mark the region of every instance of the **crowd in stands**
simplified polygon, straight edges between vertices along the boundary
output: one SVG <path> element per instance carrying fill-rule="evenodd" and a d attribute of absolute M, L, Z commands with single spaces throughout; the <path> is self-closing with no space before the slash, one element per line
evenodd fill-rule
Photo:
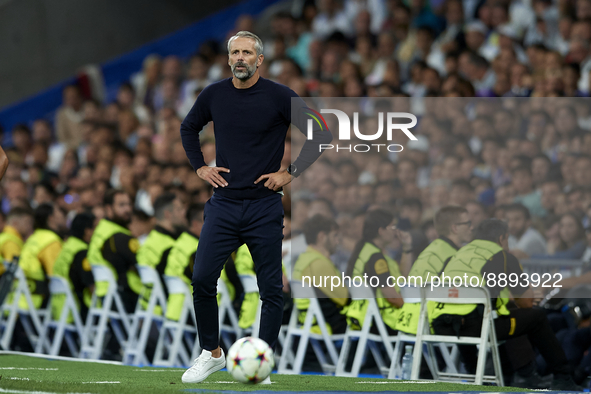
<path fill-rule="evenodd" d="M 333 255 L 333 262 L 343 272 L 361 234 L 368 209 L 379 208 L 392 212 L 411 234 L 414 257 L 438 236 L 433 223 L 434 214 L 443 206 L 456 205 L 467 209 L 472 228 L 489 217 L 508 221 L 510 251 L 520 259 L 567 259 L 591 261 L 591 113 L 587 97 L 591 90 L 591 0 L 478 0 L 316 0 L 296 1 L 270 17 L 266 26 L 244 14 L 227 37 L 242 29 L 259 33 L 263 39 L 265 59 L 260 69 L 262 77 L 287 85 L 299 95 L 330 106 L 330 97 L 346 97 L 359 104 L 359 98 L 373 98 L 377 109 L 416 113 L 420 122 L 412 131 L 419 138 L 411 142 L 402 132 L 378 143 L 403 145 L 403 152 L 373 151 L 362 153 L 326 149 L 320 160 L 285 190 L 285 263 L 289 266 L 305 249 L 304 222 L 318 213 L 333 218 L 338 224 L 342 238 Z M 90 211 L 98 220 L 106 216 L 104 198 L 112 188 L 122 189 L 132 199 L 133 211 L 129 231 L 142 243 L 154 226 L 154 201 L 166 192 L 173 192 L 185 205 L 205 203 L 213 193 L 212 187 L 196 176 L 188 161 L 180 139 L 179 127 L 201 90 L 211 83 L 232 76 L 224 42 L 205 41 L 189 59 L 148 55 L 139 71 L 120 87 L 114 102 L 102 103 L 83 95 L 76 85 L 66 87 L 55 119 L 25 120 L 11 131 L 13 146 L 5 149 L 11 162 L 3 181 L 1 214 L 51 203 L 61 209 L 68 225 L 77 214 Z M 298 153 L 305 136 L 294 128 L 288 135 L 282 169 L 286 169 Z M 208 125 L 200 135 L 205 162 L 215 166 L 214 124 Z M 369 134 L 378 128 L 376 112 L 366 112 L 360 121 Z M 397 238 L 384 247 L 391 258 L 401 260 L 402 244 Z M 66 236 L 67 225 L 55 229 L 58 234 Z M 335 128 L 329 115 L 325 115 L 331 130 Z"/>

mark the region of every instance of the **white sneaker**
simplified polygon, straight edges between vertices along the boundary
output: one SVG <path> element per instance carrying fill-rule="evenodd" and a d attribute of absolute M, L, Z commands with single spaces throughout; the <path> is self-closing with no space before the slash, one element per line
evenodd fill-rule
<path fill-rule="evenodd" d="M 226 358 L 222 349 L 221 352 L 221 356 L 217 358 L 212 357 L 212 352 L 203 349 L 201 354 L 194 362 L 193 366 L 188 369 L 182 376 L 182 383 L 198 383 L 203 381 L 211 374 L 224 368 L 226 364 Z"/>
<path fill-rule="evenodd" d="M 270 381 L 270 376 L 268 376 L 268 377 L 259 383 L 260 384 L 272 384 L 271 379 Z"/>

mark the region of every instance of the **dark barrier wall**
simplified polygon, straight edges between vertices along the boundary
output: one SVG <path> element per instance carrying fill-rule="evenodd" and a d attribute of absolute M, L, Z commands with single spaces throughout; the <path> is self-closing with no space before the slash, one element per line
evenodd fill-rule
<path fill-rule="evenodd" d="M 233 27 L 236 20 L 241 14 L 257 15 L 267 7 L 280 0 L 246 0 L 217 12 L 199 21 L 157 40 L 144 45 L 116 58 L 106 62 L 101 65 L 107 90 L 107 97 L 112 97 L 114 91 L 119 84 L 127 80 L 132 73 L 138 71 L 141 67 L 143 59 L 149 54 L 156 53 L 163 56 L 174 54 L 183 57 L 189 56 L 207 39 L 223 40 L 229 30 Z M 53 113 L 61 103 L 61 90 L 66 84 L 75 82 L 74 69 L 66 73 L 64 79 L 51 87 L 29 98 L 8 106 L 0 110 L 0 124 L 4 127 L 7 134 L 14 125 L 20 123 L 26 123 L 38 118 L 52 119 Z M 70 43 L 64 43 L 62 50 L 66 51 L 72 59 L 79 58 L 77 54 L 68 49 Z M 106 35 L 109 29 L 101 27 L 98 23 L 96 28 L 100 34 Z M 153 1 L 157 3 L 174 3 L 185 4 L 185 0 L 167 1 Z M 120 1 L 102 0 L 94 1 L 86 0 L 80 3 L 94 2 L 117 3 Z M 191 2 L 199 5 L 211 3 L 211 1 L 195 0 Z M 134 0 L 125 0 L 142 8 L 147 7 Z M 133 14 L 125 15 L 131 21 L 141 17 Z M 154 25 L 158 24 L 161 18 L 153 16 L 151 20 Z M 226 4 L 235 1 L 221 0 L 216 0 L 216 4 Z M 6 37 L 3 33 L 5 28 L 0 21 L 0 37 Z M 35 71 L 31 69 L 24 72 L 34 78 Z M 71 2 L 65 0 L 53 1 L 57 4 Z M 4 82 L 0 81 L 0 93 L 4 88 Z M 23 53 L 21 58 L 26 59 L 28 54 Z M 5 57 L 3 53 L 0 65 L 4 62 Z M 124 23 L 121 19 L 112 24 Z M 5 78 L 1 70 L 0 78 Z M 26 3 L 32 0 L 21 0 Z M 63 27 L 63 31 L 67 31 L 67 27 Z M 27 30 L 22 28 L 23 34 Z M 81 19 L 78 23 L 84 23 Z M 10 35 L 9 31 L 4 32 Z"/>
<path fill-rule="evenodd" d="M 0 63 L 0 108 L 36 93 L 74 74 L 79 67 L 91 63 L 100 63 L 193 23 L 216 11 L 239 2 L 238 0 L 33 0 L 0 0 L 0 51 L 2 59 Z"/>

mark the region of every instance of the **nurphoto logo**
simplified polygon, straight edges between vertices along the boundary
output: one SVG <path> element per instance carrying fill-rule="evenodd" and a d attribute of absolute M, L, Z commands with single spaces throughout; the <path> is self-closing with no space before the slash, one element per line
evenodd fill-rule
<path fill-rule="evenodd" d="M 332 114 L 337 117 L 338 125 L 338 139 L 341 141 L 351 141 L 351 129 L 357 139 L 365 141 L 374 141 L 380 138 L 384 131 L 384 118 L 386 118 L 386 134 L 388 142 L 392 140 L 393 132 L 396 130 L 402 131 L 410 140 L 418 140 L 409 129 L 415 127 L 417 123 L 417 119 L 414 114 L 403 112 L 378 112 L 378 130 L 373 134 L 363 134 L 359 129 L 359 112 L 353 112 L 353 127 L 351 127 L 351 121 L 349 117 L 345 112 L 335 109 L 321 109 L 320 113 L 316 111 L 306 107 L 305 112 L 310 118 L 307 123 L 307 139 L 312 141 L 314 121 L 323 130 L 328 129 L 327 123 L 322 114 Z M 336 149 L 336 151 L 361 152 L 368 152 L 374 148 L 379 152 L 380 148 L 384 147 L 390 152 L 402 152 L 403 146 L 399 144 L 363 144 L 347 145 L 319 144 L 320 151 L 332 149 Z M 410 123 L 394 123 L 401 119 L 409 119 Z"/>

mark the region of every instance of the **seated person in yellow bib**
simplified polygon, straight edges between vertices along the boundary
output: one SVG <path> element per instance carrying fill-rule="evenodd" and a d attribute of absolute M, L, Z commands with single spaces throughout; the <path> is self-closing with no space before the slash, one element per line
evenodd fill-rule
<path fill-rule="evenodd" d="M 308 246 L 305 252 L 301 253 L 293 266 L 292 279 L 302 282 L 302 286 L 309 286 L 313 285 L 326 323 L 329 334 L 345 333 L 347 327 L 346 308 L 350 300 L 348 290 L 342 283 L 333 288 L 331 280 L 323 281 L 325 277 L 337 277 L 341 280 L 342 274 L 329 258 L 335 252 L 340 240 L 338 224 L 332 219 L 318 213 L 304 223 L 303 232 Z M 303 298 L 295 298 L 294 303 L 299 312 L 298 319 L 300 323 L 304 323 L 309 305 L 309 299 Z M 315 321 L 311 332 L 320 333 L 320 329 Z"/>
<path fill-rule="evenodd" d="M 189 287 L 191 284 L 193 272 L 193 264 L 203 224 L 203 204 L 193 204 L 187 210 L 186 217 L 189 227 L 177 238 L 168 254 L 164 275 L 174 277 L 181 278 Z M 178 321 L 180 317 L 184 301 L 184 294 L 170 294 L 167 301 L 166 318 L 172 320 Z"/>
<path fill-rule="evenodd" d="M 136 259 L 139 266 L 147 266 L 156 270 L 160 276 L 164 275 L 168 260 L 169 255 L 177 239 L 177 229 L 185 225 L 186 207 L 178 197 L 173 193 L 168 192 L 157 197 L 153 205 L 156 224 L 149 234 L 143 245 L 141 245 L 137 253 Z M 152 285 L 143 285 L 140 297 L 140 303 L 143 308 L 147 308 L 151 294 Z M 157 307 L 154 312 L 160 316 L 162 313 L 161 308 Z M 168 292 L 164 289 L 165 294 Z"/>
<path fill-rule="evenodd" d="M 457 206 L 447 206 L 440 209 L 435 215 L 434 224 L 438 237 L 421 252 L 413 264 L 408 276 L 407 284 L 419 286 L 430 278 L 439 276 L 444 266 L 462 245 L 471 241 L 472 237 L 472 229 L 467 210 Z M 420 303 L 405 303 L 400 310 L 396 329 L 411 334 L 416 334 L 419 319 Z M 404 254 L 409 254 L 411 250 L 411 243 L 410 234 L 406 233 L 406 239 L 400 235 Z"/>
<path fill-rule="evenodd" d="M 364 280 L 364 275 L 368 275 L 367 286 L 371 285 L 383 320 L 390 334 L 394 334 L 396 330 L 396 325 L 400 308 L 404 305 L 396 286 L 389 286 L 395 284 L 400 274 L 397 262 L 384 254 L 383 249 L 394 240 L 397 220 L 391 212 L 383 209 L 375 209 L 367 213 L 363 226 L 362 239 L 357 243 L 348 263 L 346 275 L 357 283 Z M 368 305 L 367 300 L 352 300 L 347 310 L 348 324 L 355 329 L 362 329 Z M 377 278 L 372 284 L 370 278 Z M 376 328 L 372 327 L 374 333 Z"/>
<path fill-rule="evenodd" d="M 6 223 L 3 230 L 0 234 L 0 276 L 5 270 L 3 261 L 11 262 L 15 257 L 20 256 L 25 241 L 33 232 L 33 212 L 28 209 L 16 207 L 9 212 L 6 219 Z"/>
<path fill-rule="evenodd" d="M 28 238 L 23 247 L 19 261 L 19 265 L 26 277 L 34 307 L 38 309 L 44 306 L 49 296 L 49 276 L 53 276 L 54 265 L 62 249 L 62 239 L 60 235 L 65 229 L 65 215 L 59 207 L 51 204 L 41 204 L 34 210 L 34 226 L 35 230 L 32 235 Z M 28 305 L 23 295 L 19 301 L 19 307 L 23 309 L 28 309 Z"/>
<path fill-rule="evenodd" d="M 485 219 L 474 231 L 474 240 L 460 249 L 449 261 L 442 271 L 441 278 L 448 277 L 452 282 L 459 277 L 470 286 L 474 283 L 480 283 L 486 273 L 483 284 L 489 289 L 494 311 L 494 327 L 498 341 L 522 337 L 527 337 L 543 358 L 554 375 L 554 379 L 550 387 L 555 390 L 582 391 L 572 380 L 571 375 L 572 371 L 565 354 L 551 327 L 544 310 L 533 307 L 533 292 L 525 278 L 520 264 L 516 257 L 508 252 L 508 224 L 498 219 Z M 454 304 L 438 303 L 429 317 L 434 331 L 439 335 L 470 336 L 479 336 L 481 332 L 483 310 L 481 305 L 473 304 Z M 474 373 L 477 360 L 476 345 L 459 345 L 459 349 L 462 360 L 469 372 Z M 518 354 L 512 353 L 513 357 L 508 357 L 507 350 L 500 346 L 503 370 L 518 362 L 515 358 L 529 357 L 528 353 Z M 516 308 L 509 304 L 510 296 L 515 299 Z M 449 286 L 449 279 L 445 279 L 444 285 Z M 509 278 L 518 278 L 517 282 Z"/>
<path fill-rule="evenodd" d="M 72 222 L 70 230 L 70 235 L 64 244 L 54 266 L 54 276 L 58 276 L 65 279 L 69 284 L 75 299 L 78 305 L 83 325 L 84 324 L 94 288 L 94 279 L 87 256 L 88 248 L 89 243 L 95 228 L 95 216 L 91 213 L 82 213 L 77 215 Z M 52 304 L 51 306 L 53 318 L 59 321 L 65 301 L 65 295 L 56 295 L 52 297 Z M 67 322 L 72 322 L 74 318 L 70 315 Z"/>
<path fill-rule="evenodd" d="M 136 254 L 140 246 L 138 240 L 131 235 L 128 226 L 131 220 L 132 210 L 131 197 L 124 191 L 120 189 L 112 189 L 107 192 L 104 198 L 104 202 L 106 217 L 100 220 L 94 232 L 89 245 L 88 258 L 91 265 L 102 265 L 108 267 L 112 272 L 117 283 L 117 290 L 122 299 L 125 308 L 128 313 L 134 313 L 139 295 L 142 288 L 136 265 Z M 104 297 L 108 290 L 108 283 L 103 281 L 95 282 L 95 291 L 98 297 Z"/>

